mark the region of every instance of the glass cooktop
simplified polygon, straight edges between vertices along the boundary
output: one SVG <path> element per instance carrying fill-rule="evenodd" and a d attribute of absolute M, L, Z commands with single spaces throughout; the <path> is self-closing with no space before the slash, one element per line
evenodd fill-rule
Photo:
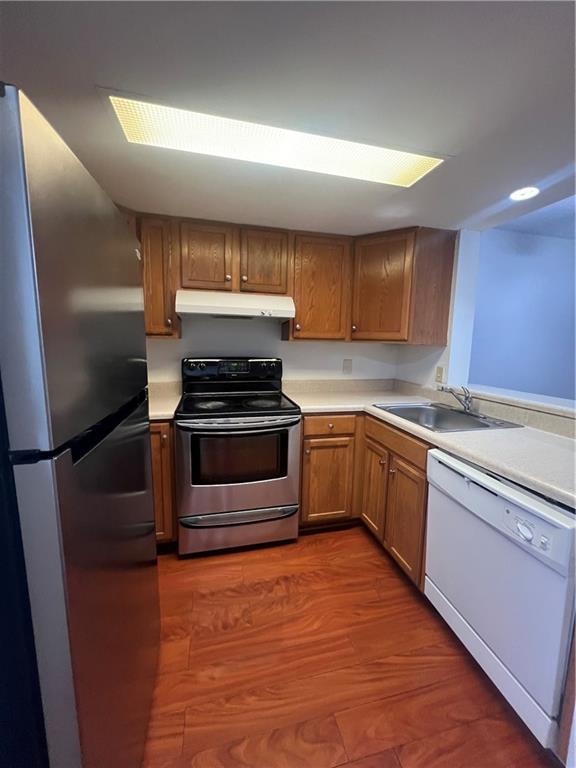
<path fill-rule="evenodd" d="M 184 394 L 179 403 L 175 414 L 176 418 L 183 419 L 193 417 L 236 416 L 283 415 L 300 414 L 300 407 L 281 392 L 266 392 L 259 394 L 253 393 L 204 393 Z"/>

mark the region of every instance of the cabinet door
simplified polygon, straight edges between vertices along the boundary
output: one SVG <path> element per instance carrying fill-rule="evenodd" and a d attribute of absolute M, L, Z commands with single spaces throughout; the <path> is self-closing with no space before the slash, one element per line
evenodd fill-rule
<path fill-rule="evenodd" d="M 384 530 L 384 545 L 402 568 L 416 584 L 420 583 L 422 566 L 426 508 L 426 477 L 425 473 L 397 456 L 392 455 L 389 473 L 389 485 L 387 495 L 386 516 Z"/>
<path fill-rule="evenodd" d="M 354 451 L 354 437 L 335 437 L 333 438 L 309 438 L 304 440 L 304 453 L 302 483 L 302 521 L 308 523 L 322 523 L 352 516 Z"/>
<path fill-rule="evenodd" d="M 288 233 L 284 232 L 250 229 L 242 229 L 240 235 L 240 287 L 241 291 L 281 294 L 286 294 L 288 290 Z"/>
<path fill-rule="evenodd" d="M 295 239 L 294 296 L 296 307 L 293 336 L 297 339 L 344 339 L 348 336 L 349 316 L 351 264 L 350 242 L 348 239 L 300 235 Z"/>
<path fill-rule="evenodd" d="M 361 518 L 368 528 L 381 541 L 383 537 L 386 506 L 386 494 L 388 479 L 388 472 L 389 454 L 384 448 L 367 439 L 364 444 L 364 462 Z"/>
<path fill-rule="evenodd" d="M 353 297 L 352 304 L 352 339 L 395 340 L 401 341 L 409 339 L 410 300 L 415 233 L 411 232 L 396 232 L 375 236 L 359 238 L 355 246 Z"/>
<path fill-rule="evenodd" d="M 182 286 L 186 288 L 225 290 L 232 290 L 237 281 L 238 265 L 233 263 L 235 258 L 237 263 L 236 244 L 237 229 L 230 225 L 216 223 L 187 221 L 180 224 Z"/>
<path fill-rule="evenodd" d="M 173 541 L 175 535 L 173 493 L 173 461 L 172 456 L 173 450 L 171 428 L 170 423 L 151 422 L 150 429 L 152 466 L 156 531 L 157 542 Z"/>
<path fill-rule="evenodd" d="M 171 227 L 169 221 L 155 218 L 143 218 L 141 224 L 141 231 L 142 251 L 144 267 L 143 276 L 145 307 L 145 326 L 147 335 L 171 336 L 176 335 L 175 298 L 173 288 Z"/>

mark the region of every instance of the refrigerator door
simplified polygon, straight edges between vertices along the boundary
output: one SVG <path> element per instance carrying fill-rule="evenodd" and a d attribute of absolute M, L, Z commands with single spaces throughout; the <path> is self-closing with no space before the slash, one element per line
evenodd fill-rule
<path fill-rule="evenodd" d="M 141 268 L 137 242 L 119 210 L 28 99 L 14 87 L 6 86 L 0 99 L 0 164 L 2 171 L 0 206 L 0 328 L 0 356 L 11 450 L 37 450 L 48 451 L 62 445 L 136 395 L 147 383 Z"/>
<path fill-rule="evenodd" d="M 96 445 L 91 444 L 98 434 L 87 436 L 54 459 L 15 467 L 15 474 L 47 736 L 51 764 L 60 768 L 136 768 L 142 761 L 156 671 L 159 636 L 159 611 L 148 417 L 146 400 Z"/>

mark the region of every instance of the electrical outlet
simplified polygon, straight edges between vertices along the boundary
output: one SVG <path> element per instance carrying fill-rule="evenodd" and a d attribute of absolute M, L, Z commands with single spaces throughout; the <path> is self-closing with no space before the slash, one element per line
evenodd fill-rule
<path fill-rule="evenodd" d="M 352 366 L 353 362 L 352 359 L 343 359 L 342 370 L 344 373 L 348 374 L 352 373 Z"/>
<path fill-rule="evenodd" d="M 444 367 L 442 366 L 437 366 L 436 369 L 435 375 L 435 379 L 436 383 L 442 384 L 444 380 Z"/>

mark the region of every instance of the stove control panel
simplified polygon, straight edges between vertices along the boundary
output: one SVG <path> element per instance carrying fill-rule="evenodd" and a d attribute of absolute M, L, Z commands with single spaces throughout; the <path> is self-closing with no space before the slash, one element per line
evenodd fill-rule
<path fill-rule="evenodd" d="M 182 380 L 226 381 L 263 379 L 282 380 L 282 360 L 278 358 L 214 358 L 210 359 L 184 358 L 182 362 Z"/>

